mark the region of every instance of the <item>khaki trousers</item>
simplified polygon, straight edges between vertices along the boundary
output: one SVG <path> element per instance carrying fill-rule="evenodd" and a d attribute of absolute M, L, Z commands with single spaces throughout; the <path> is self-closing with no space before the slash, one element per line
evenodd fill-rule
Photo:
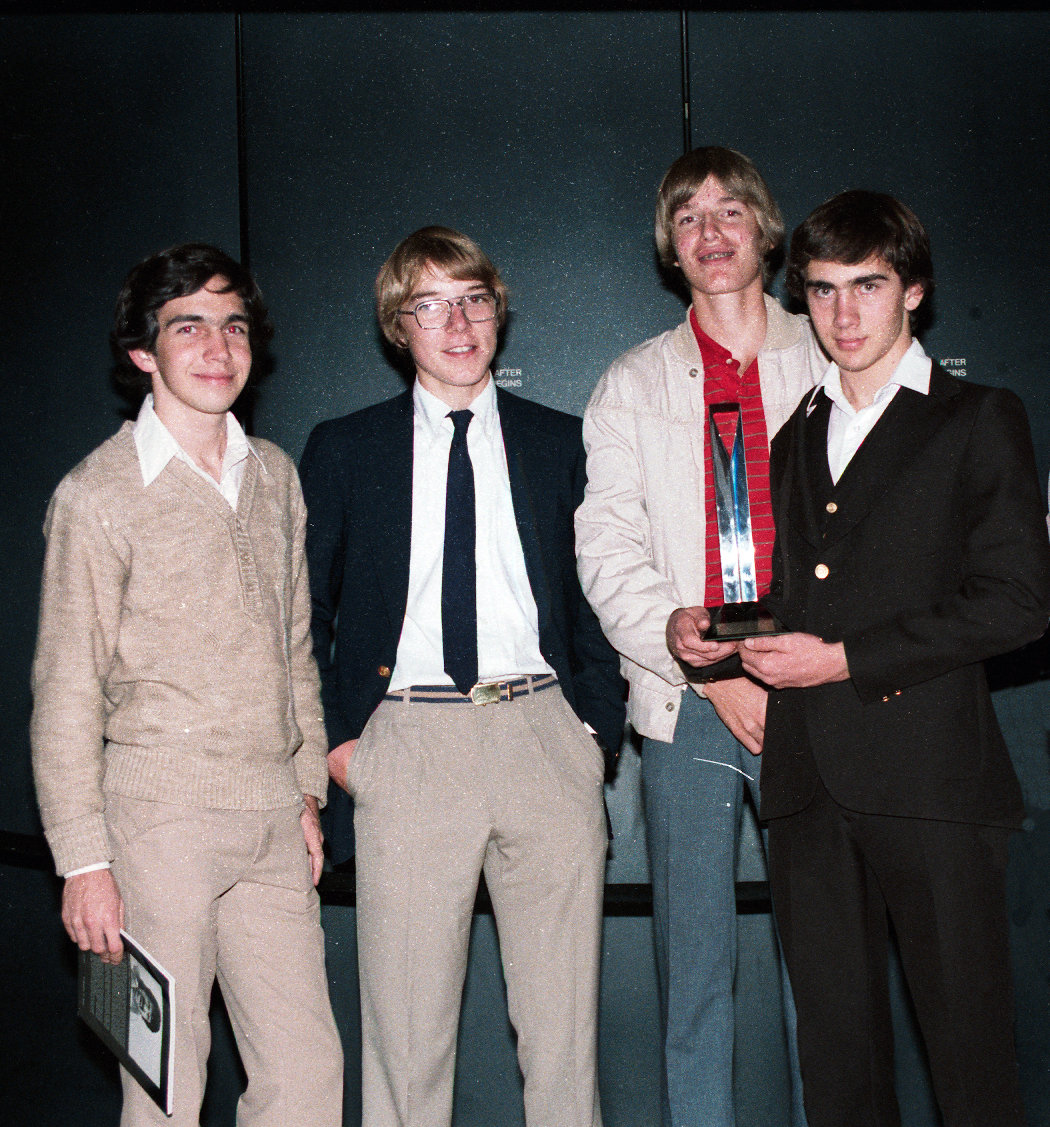
<path fill-rule="evenodd" d="M 517 1032 L 527 1127 L 601 1127 L 596 1070 L 597 1013 L 606 831 L 602 799 L 603 755 L 556 687 L 492 705 L 383 701 L 368 722 L 350 763 L 348 785 L 354 796 L 357 851 L 357 915 L 362 1007 L 363 1073 L 363 1127 L 447 1127 L 451 1120 L 456 1040 L 478 874 L 484 872 L 496 918 L 511 1021 Z"/>
<path fill-rule="evenodd" d="M 318 899 L 312 884 L 297 807 L 265 811 L 207 810 L 107 795 L 106 819 L 116 850 L 113 871 L 125 903 L 127 930 L 175 980 L 174 1114 L 169 1120 L 128 1074 L 123 1073 L 124 1103 L 120 1127 L 198 1127 L 210 1042 L 209 1012 L 213 982 L 219 981 L 249 1082 L 236 1110 L 238 1127 L 340 1127 L 342 1120 L 342 1052 L 328 997 Z"/>

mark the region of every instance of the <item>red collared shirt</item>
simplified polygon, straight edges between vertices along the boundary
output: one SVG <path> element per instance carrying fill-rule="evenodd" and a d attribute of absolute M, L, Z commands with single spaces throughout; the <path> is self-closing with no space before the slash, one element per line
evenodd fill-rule
<path fill-rule="evenodd" d="M 699 326 L 694 310 L 690 309 L 689 320 L 700 349 L 704 370 L 705 421 L 704 425 L 705 475 L 706 566 L 705 605 L 712 608 L 724 602 L 717 517 L 707 412 L 712 404 L 732 402 L 740 404 L 743 429 L 755 559 L 755 572 L 759 597 L 769 592 L 772 575 L 772 553 L 775 534 L 769 480 L 769 445 L 761 393 L 757 360 L 753 361 L 742 375 L 730 352 L 705 334 Z M 728 451 L 732 450 L 732 433 L 722 433 Z"/>

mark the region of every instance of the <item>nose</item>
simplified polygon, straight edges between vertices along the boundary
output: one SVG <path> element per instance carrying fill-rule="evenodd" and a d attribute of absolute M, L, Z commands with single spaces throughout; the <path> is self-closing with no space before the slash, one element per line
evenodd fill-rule
<path fill-rule="evenodd" d="M 708 241 L 718 237 L 720 233 L 720 229 L 715 216 L 705 214 L 700 217 L 701 226 L 700 230 L 702 238 Z"/>
<path fill-rule="evenodd" d="M 205 345 L 205 356 L 224 358 L 230 354 L 230 339 L 229 334 L 221 329 L 210 329 L 207 334 Z"/>
<path fill-rule="evenodd" d="M 470 324 L 465 314 L 465 298 L 462 297 L 450 302 L 449 319 L 446 325 L 446 329 L 451 329 L 458 332 Z"/>
<path fill-rule="evenodd" d="M 852 294 L 847 292 L 836 295 L 835 299 L 834 316 L 834 323 L 836 327 L 845 327 L 856 323 L 858 318 L 856 297 Z"/>

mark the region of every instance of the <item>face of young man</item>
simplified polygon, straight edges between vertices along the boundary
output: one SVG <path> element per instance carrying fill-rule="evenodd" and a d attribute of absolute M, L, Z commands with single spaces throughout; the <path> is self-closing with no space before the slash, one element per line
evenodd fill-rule
<path fill-rule="evenodd" d="M 421 328 L 412 312 L 399 314 L 399 326 L 416 367 L 417 377 L 423 387 L 454 409 L 464 409 L 485 387 L 496 348 L 498 332 L 496 320 L 473 322 L 468 320 L 461 305 L 453 305 L 448 322 L 441 328 Z M 453 279 L 443 270 L 428 265 L 401 308 L 411 311 L 422 302 L 435 299 L 453 301 L 472 294 L 489 293 L 489 288 L 479 281 Z"/>
<path fill-rule="evenodd" d="M 677 261 L 696 301 L 699 296 L 711 296 L 739 292 L 755 286 L 761 292 L 763 264 L 766 242 L 751 206 L 731 196 L 714 176 L 709 176 L 689 200 L 676 210 L 672 218 L 672 240 Z"/>
<path fill-rule="evenodd" d="M 889 380 L 912 340 L 908 314 L 919 306 L 925 294 L 920 283 L 905 287 L 896 271 L 880 256 L 872 256 L 862 262 L 852 265 L 836 262 L 813 260 L 807 265 L 805 273 L 806 300 L 814 329 L 825 350 L 843 373 L 863 380 L 870 389 L 876 390 Z"/>
<path fill-rule="evenodd" d="M 194 415 L 222 416 L 233 404 L 246 384 L 251 366 L 248 319 L 242 299 L 234 292 L 219 292 L 228 280 L 216 275 L 195 293 L 168 301 L 157 311 L 158 333 L 153 350 L 133 350 L 128 353 L 136 366 L 151 375 L 155 410 L 163 423 L 190 421 Z"/>

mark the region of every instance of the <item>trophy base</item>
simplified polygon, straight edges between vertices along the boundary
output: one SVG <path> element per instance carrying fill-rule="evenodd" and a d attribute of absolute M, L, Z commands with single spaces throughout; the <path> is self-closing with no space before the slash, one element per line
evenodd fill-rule
<path fill-rule="evenodd" d="M 778 619 L 759 602 L 726 603 L 711 611 L 711 625 L 704 635 L 704 640 L 717 641 L 736 641 L 758 636 L 771 636 L 791 632 Z"/>

